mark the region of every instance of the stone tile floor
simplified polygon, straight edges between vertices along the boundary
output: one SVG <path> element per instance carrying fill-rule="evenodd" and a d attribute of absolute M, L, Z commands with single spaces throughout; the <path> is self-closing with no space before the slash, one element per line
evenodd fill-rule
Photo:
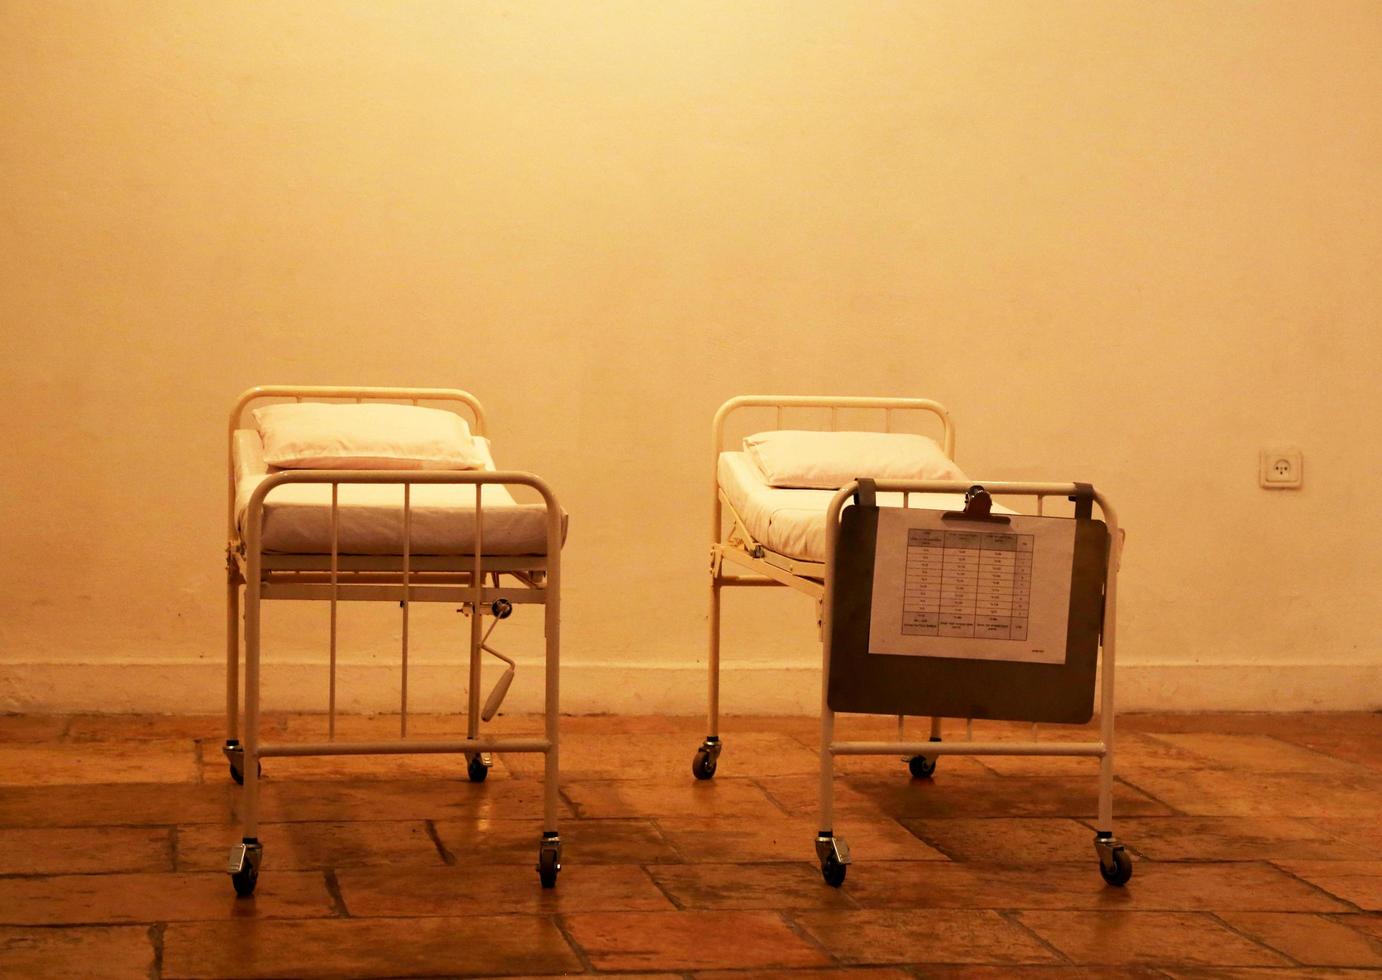
<path fill-rule="evenodd" d="M 825 887 L 815 864 L 815 718 L 729 718 L 722 729 L 727 746 L 715 780 L 697 784 L 688 771 L 703 722 L 677 717 L 574 717 L 563 720 L 564 868 L 555 891 L 540 890 L 534 868 L 542 786 L 536 757 L 499 758 L 488 782 L 472 786 L 455 757 L 269 759 L 263 786 L 265 864 L 255 898 L 236 899 L 220 865 L 239 834 L 233 820 L 237 794 L 218 750 L 223 735 L 218 718 L 126 716 L 0 717 L 0 976 L 151 977 L 155 978 L 619 975 L 627 977 L 1158 977 L 1348 977 L 1382 972 L 1382 714 L 1224 715 L 1127 715 L 1120 719 L 1116 830 L 1134 852 L 1135 876 L 1124 890 L 1103 885 L 1091 844 L 1095 786 L 1091 760 L 944 757 L 934 780 L 911 780 L 899 758 L 846 758 L 838 765 L 836 830 L 851 842 L 856 860 L 842 889 Z M 322 716 L 273 715 L 266 722 L 273 739 L 316 739 L 326 728 Z M 340 737 L 390 737 L 396 717 L 343 717 Z M 842 737 L 886 737 L 893 723 L 881 718 L 841 718 Z M 414 716 L 409 730 L 420 737 L 457 731 L 454 716 Z M 1025 725 L 977 724 L 976 738 L 1027 738 Z M 501 717 L 495 727 L 510 733 L 539 731 L 537 718 Z M 1043 729 L 1043 738 L 1086 737 L 1079 729 Z"/>

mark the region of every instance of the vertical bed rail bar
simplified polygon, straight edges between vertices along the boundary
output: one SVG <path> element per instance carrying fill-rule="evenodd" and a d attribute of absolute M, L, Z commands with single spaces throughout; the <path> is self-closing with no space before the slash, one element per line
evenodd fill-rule
<path fill-rule="evenodd" d="M 403 538 L 402 571 L 403 584 L 402 617 L 401 686 L 400 737 L 407 738 L 408 705 L 408 669 L 411 584 L 410 578 L 411 562 L 410 546 L 411 542 L 411 483 L 405 482 L 403 486 L 404 505 L 403 510 Z"/>
<path fill-rule="evenodd" d="M 826 569 L 821 609 L 821 626 L 823 657 L 820 704 L 821 712 L 820 739 L 820 805 L 819 832 L 822 837 L 833 831 L 833 757 L 831 746 L 834 739 L 835 716 L 828 703 L 830 663 L 832 657 L 834 576 L 831 572 L 838 545 L 839 521 L 845 498 L 857 489 L 857 483 L 852 481 L 834 495 L 826 514 L 825 563 Z"/>
<path fill-rule="evenodd" d="M 227 587 L 226 719 L 226 738 L 228 746 L 238 740 L 239 704 L 239 587 L 233 554 L 228 556 Z"/>
<path fill-rule="evenodd" d="M 475 518 L 474 553 L 472 571 L 472 610 L 468 689 L 467 730 L 469 738 L 477 738 L 479 731 L 481 673 L 482 621 L 482 609 L 484 580 L 482 568 L 483 538 L 483 514 L 482 497 L 483 483 L 476 483 L 474 487 L 475 495 Z"/>
<path fill-rule="evenodd" d="M 547 546 L 547 582 L 544 611 L 544 629 L 546 645 L 545 706 L 546 714 L 545 723 L 546 737 L 549 743 L 544 774 L 544 835 L 556 834 L 560 799 L 559 795 L 560 623 L 562 527 L 562 514 L 554 496 L 546 484 L 536 487 L 541 492 L 548 511 Z"/>
<path fill-rule="evenodd" d="M 339 548 L 339 512 L 338 508 L 339 484 L 334 481 L 331 485 L 331 531 L 330 582 L 331 588 L 330 611 L 329 664 L 329 694 L 328 741 L 334 741 L 336 720 L 336 680 L 337 664 L 339 568 L 338 554 Z"/>
<path fill-rule="evenodd" d="M 226 692 L 226 749 L 237 744 L 239 733 L 239 658 L 240 636 L 239 574 L 234 548 L 240 536 L 237 532 L 236 520 L 235 435 L 246 400 L 247 395 L 243 393 L 230 414 L 227 429 L 227 619 Z"/>
<path fill-rule="evenodd" d="M 258 750 L 260 714 L 260 630 L 262 559 L 261 550 L 262 494 L 254 494 L 246 516 L 247 532 L 245 620 L 245 722 L 243 736 L 243 788 L 241 816 L 244 842 L 257 841 L 259 778 Z"/>
<path fill-rule="evenodd" d="M 850 861 L 848 845 L 833 833 L 833 751 L 835 715 L 829 704 L 829 680 L 833 641 L 834 560 L 837 552 L 841 511 L 858 487 L 857 482 L 852 481 L 834 495 L 826 513 L 825 565 L 824 590 L 821 601 L 822 665 L 820 710 L 820 800 L 818 829 L 815 841 L 815 851 L 827 883 L 837 886 L 843 882 L 846 868 Z"/>
<path fill-rule="evenodd" d="M 721 633 L 720 610 L 721 604 L 720 561 L 717 552 L 723 529 L 723 511 L 719 493 L 718 462 L 723 436 L 723 423 L 728 411 L 722 406 L 712 422 L 712 454 L 711 458 L 712 514 L 708 626 L 707 740 L 718 738 L 721 648 Z M 780 430 L 782 422 L 782 411 L 779 405 L 776 412 L 776 425 Z"/>
<path fill-rule="evenodd" d="M 1096 490 L 1093 495 L 1103 514 L 1109 538 L 1102 636 L 1100 719 L 1101 738 L 1104 748 L 1100 761 L 1098 819 L 1097 832 L 1113 834 L 1112 792 L 1114 775 L 1115 703 L 1114 692 L 1116 629 L 1116 599 L 1118 572 L 1121 561 L 1121 547 L 1120 532 L 1116 513 L 1105 497 Z"/>

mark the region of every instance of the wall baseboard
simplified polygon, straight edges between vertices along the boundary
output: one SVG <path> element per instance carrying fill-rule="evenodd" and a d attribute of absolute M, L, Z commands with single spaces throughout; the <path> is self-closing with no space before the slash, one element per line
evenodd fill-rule
<path fill-rule="evenodd" d="M 1121 711 L 1333 711 L 1382 709 L 1382 663 L 1216 664 L 1135 663 L 1119 666 L 1118 705 Z M 129 663 L 0 663 L 0 712 L 53 713 L 84 712 L 214 713 L 224 709 L 224 668 L 211 661 L 145 661 Z M 562 709 L 571 714 L 614 713 L 693 715 L 705 710 L 706 674 L 702 663 L 639 665 L 578 661 L 562 666 Z M 819 706 L 819 664 L 726 664 L 722 678 L 721 709 L 730 714 L 813 714 Z M 321 663 L 287 662 L 264 665 L 264 706 L 265 710 L 325 711 L 327 671 Z M 338 673 L 338 705 L 342 712 L 361 713 L 397 711 L 400 673 L 396 664 L 341 664 Z M 410 709 L 423 713 L 464 710 L 464 666 L 428 662 L 410 667 Z M 542 665 L 520 663 L 517 679 L 503 710 L 522 712 L 541 710 Z M 499 672 L 486 668 L 486 694 Z"/>

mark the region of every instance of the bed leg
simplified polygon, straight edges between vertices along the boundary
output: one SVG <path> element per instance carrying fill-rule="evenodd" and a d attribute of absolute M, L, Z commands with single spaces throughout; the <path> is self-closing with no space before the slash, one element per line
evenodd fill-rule
<path fill-rule="evenodd" d="M 481 661 L 483 641 L 482 605 L 478 601 L 473 604 L 471 623 L 468 703 L 467 714 L 467 737 L 473 739 L 478 738 L 482 711 L 480 702 L 481 672 Z M 468 780 L 477 783 L 484 782 L 493 764 L 493 758 L 489 752 L 466 754 Z M 478 577 L 480 583 L 483 588 L 483 577 Z"/>
<path fill-rule="evenodd" d="M 226 707 L 226 737 L 222 749 L 232 780 L 237 783 L 243 783 L 243 749 L 239 737 L 239 654 L 240 632 L 239 580 L 232 555 L 228 554 L 227 607 Z"/>
<path fill-rule="evenodd" d="M 720 652 L 720 619 L 721 587 L 717 568 L 712 558 L 709 616 L 708 716 L 707 721 L 709 734 L 696 752 L 692 765 L 692 772 L 697 780 L 708 780 L 714 776 L 718 759 L 723 747 L 718 734 L 719 712 Z"/>
<path fill-rule="evenodd" d="M 252 896 L 257 882 L 263 850 L 257 836 L 260 767 L 258 762 L 260 678 L 258 561 L 250 563 L 251 576 L 247 585 L 245 635 L 245 725 L 242 758 L 244 787 L 240 803 L 240 816 L 242 824 L 242 841 L 231 848 L 227 868 L 236 894 L 241 897 Z"/>
<path fill-rule="evenodd" d="M 544 815 L 543 834 L 539 849 L 538 871 L 542 888 L 554 888 L 561 865 L 561 840 L 558 832 L 560 748 L 560 550 L 562 545 L 559 513 L 554 500 L 549 499 L 548 567 L 548 591 L 544 613 L 545 655 L 544 700 L 546 738 L 549 744 L 545 754 L 544 783 Z"/>
<path fill-rule="evenodd" d="M 226 746 L 238 745 L 239 705 L 239 584 L 233 568 L 228 571 L 227 594 L 227 643 L 226 666 Z"/>
<path fill-rule="evenodd" d="M 824 881 L 832 887 L 839 887 L 843 884 L 851 859 L 848 843 L 833 834 L 833 753 L 829 750 L 834 737 L 835 715 L 823 701 L 821 719 L 820 765 L 820 829 L 815 840 L 815 850 Z"/>

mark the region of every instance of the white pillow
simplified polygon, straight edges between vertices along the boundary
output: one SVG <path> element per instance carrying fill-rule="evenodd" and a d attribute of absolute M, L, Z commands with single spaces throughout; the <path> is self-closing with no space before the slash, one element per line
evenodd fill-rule
<path fill-rule="evenodd" d="M 263 441 L 263 459 L 268 465 L 281 468 L 465 470 L 482 468 L 486 457 L 473 440 L 465 420 L 450 411 L 414 406 L 383 403 L 336 404 L 307 402 L 270 405 L 253 411 L 253 415 Z"/>
<path fill-rule="evenodd" d="M 966 476 L 933 439 L 914 434 L 865 432 L 779 430 L 758 433 L 744 438 L 744 449 L 757 466 L 770 486 L 784 488 L 836 489 L 859 477 L 900 480 L 967 480 Z"/>

